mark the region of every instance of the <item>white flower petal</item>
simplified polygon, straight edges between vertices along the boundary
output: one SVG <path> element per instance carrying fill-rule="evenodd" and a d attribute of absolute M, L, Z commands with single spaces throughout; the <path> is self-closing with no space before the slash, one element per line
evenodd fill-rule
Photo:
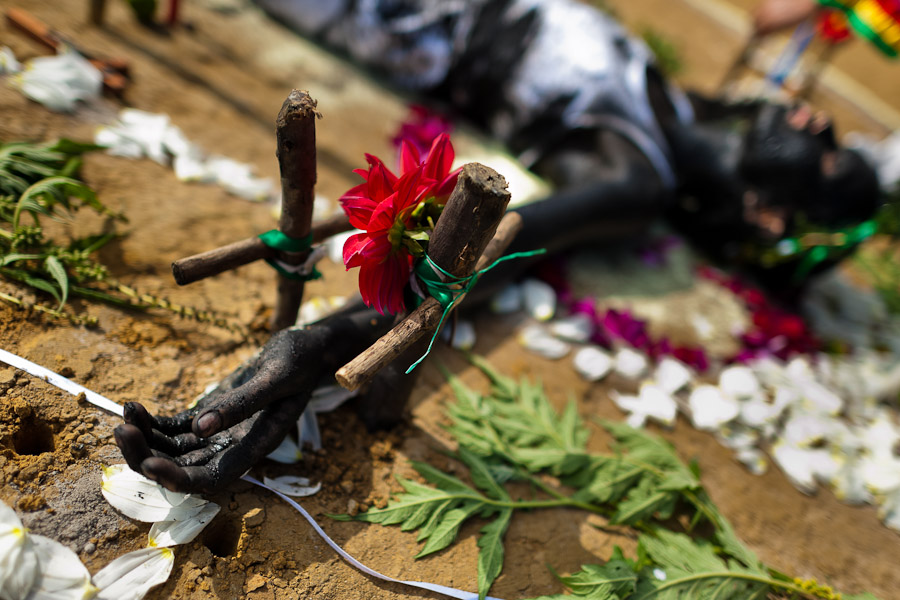
<path fill-rule="evenodd" d="M 15 512 L 4 503 L 0 501 L 0 598 L 24 598 L 31 588 L 39 573 L 38 562 L 31 538 Z"/>
<path fill-rule="evenodd" d="M 815 381 L 807 381 L 802 387 L 801 393 L 802 395 L 801 404 L 806 410 L 824 413 L 830 415 L 837 415 L 843 407 L 843 400 L 836 394 L 823 385 Z"/>
<path fill-rule="evenodd" d="M 0 74 L 13 74 L 21 71 L 22 67 L 9 47 L 3 46 L 0 50 Z"/>
<path fill-rule="evenodd" d="M 209 501 L 193 518 L 182 521 L 166 521 L 154 523 L 150 530 L 148 546 L 153 547 L 168 547 L 187 543 L 193 540 L 219 512 L 220 506 Z"/>
<path fill-rule="evenodd" d="M 165 582 L 168 578 L 174 564 L 174 555 L 171 549 L 150 547 L 128 553 L 114 560 L 94 576 L 93 582 L 100 590 L 96 600 L 141 600 L 151 588 Z"/>
<path fill-rule="evenodd" d="M 758 380 L 750 368 L 741 366 L 732 366 L 723 370 L 720 375 L 719 382 L 719 387 L 725 394 L 737 399 L 746 399 L 755 397 L 759 395 L 761 391 L 760 385 Z"/>
<path fill-rule="evenodd" d="M 102 486 L 101 491 L 103 495 L 112 506 L 130 518 L 146 522 L 169 521 L 179 521 L 191 518 L 198 514 L 207 501 L 198 497 L 169 491 L 158 484 L 129 469 L 126 465 L 114 465 L 103 469 Z"/>
<path fill-rule="evenodd" d="M 774 406 L 763 399 L 758 398 L 740 402 L 740 413 L 739 418 L 742 423 L 749 426 L 758 428 L 770 423 L 778 416 Z"/>
<path fill-rule="evenodd" d="M 752 473 L 756 475 L 761 475 L 768 471 L 768 461 L 765 455 L 761 450 L 754 448 L 744 448 L 736 452 L 736 459 L 740 462 Z"/>
<path fill-rule="evenodd" d="M 304 326 L 313 323 L 338 310 L 346 304 L 348 298 L 343 296 L 314 296 L 302 304 L 298 313 L 297 325 Z"/>
<path fill-rule="evenodd" d="M 291 435 L 286 435 L 278 447 L 265 457 L 271 460 L 283 464 L 294 464 L 302 460 L 303 455 L 302 451 Z"/>
<path fill-rule="evenodd" d="M 264 484 L 286 495 L 296 497 L 304 497 L 316 494 L 321 488 L 321 481 L 314 486 L 310 486 L 308 478 L 287 475 L 275 478 L 271 478 L 265 477 L 263 480 Z"/>
<path fill-rule="evenodd" d="M 91 576 L 76 554 L 70 549 L 56 541 L 39 535 L 31 535 L 37 557 L 40 573 L 26 600 L 85 600 L 93 597 L 97 590 L 91 582 Z"/>
<path fill-rule="evenodd" d="M 724 424 L 736 418 L 740 412 L 740 404 L 732 398 L 722 394 L 718 387 L 710 385 L 700 385 L 692 391 L 688 400 L 691 412 L 691 420 L 696 428 L 706 430 L 716 430 Z"/>
<path fill-rule="evenodd" d="M 534 324 L 528 326 L 521 330 L 518 337 L 519 341 L 525 348 L 546 358 L 553 360 L 559 359 L 568 354 L 571 348 L 569 344 L 558 339 L 553 336 L 541 325 Z"/>
<path fill-rule="evenodd" d="M 546 321 L 552 318 L 556 309 L 556 294 L 551 286 L 537 279 L 527 279 L 521 283 L 521 292 L 526 312 L 534 318 L 542 321 Z"/>
<path fill-rule="evenodd" d="M 883 494 L 892 492 L 900 489 L 900 459 L 886 455 L 864 457 L 860 462 L 861 475 L 867 488 L 876 493 Z"/>
<path fill-rule="evenodd" d="M 464 319 L 458 319 L 455 326 L 448 326 L 443 328 L 441 332 L 441 339 L 448 343 L 452 332 L 452 347 L 461 350 L 470 350 L 474 347 L 476 340 L 476 335 L 474 326 L 472 322 Z"/>
<path fill-rule="evenodd" d="M 866 487 L 860 463 L 858 460 L 847 460 L 835 474 L 830 483 L 835 494 L 838 499 L 844 502 L 852 504 L 860 504 L 871 503 L 873 499 L 872 495 Z"/>
<path fill-rule="evenodd" d="M 830 439 L 836 427 L 833 419 L 820 417 L 816 414 L 804 413 L 791 414 L 793 415 L 784 423 L 783 436 L 786 442 L 792 445 L 800 447 L 808 447 L 820 442 Z"/>
<path fill-rule="evenodd" d="M 605 377 L 611 370 L 613 366 L 613 362 L 609 354 L 597 347 L 590 346 L 581 349 L 574 355 L 574 366 L 577 372 L 584 378 L 589 381 L 598 381 Z"/>
<path fill-rule="evenodd" d="M 550 330 L 552 334 L 564 340 L 579 343 L 584 343 L 588 341 L 593 331 L 593 324 L 591 320 L 587 315 L 581 314 L 575 314 L 567 317 L 555 320 L 550 325 Z"/>
<path fill-rule="evenodd" d="M 632 414 L 629 418 L 629 424 L 633 418 L 642 424 L 647 417 L 669 427 L 673 423 L 677 413 L 677 405 L 672 397 L 656 385 L 644 383 L 638 396 L 628 395 L 621 395 L 617 393 L 611 393 L 610 395 L 614 402 L 619 408 Z"/>
<path fill-rule="evenodd" d="M 615 371 L 625 377 L 631 379 L 637 379 L 647 372 L 648 366 L 648 360 L 643 354 L 630 348 L 620 348 L 615 355 Z"/>
<path fill-rule="evenodd" d="M 78 100 L 88 101 L 100 97 L 102 85 L 102 74 L 82 56 L 74 52 L 66 52 L 53 56 L 38 57 L 29 61 L 25 69 L 12 79 L 13 84 L 18 86 L 24 95 L 54 111 L 67 112 L 73 110 Z"/>
<path fill-rule="evenodd" d="M 523 300 L 521 288 L 515 284 L 509 285 L 493 296 L 490 303 L 490 307 L 493 312 L 499 314 L 508 314 L 520 311 L 523 305 Z"/>
<path fill-rule="evenodd" d="M 817 488 L 817 481 L 829 481 L 838 473 L 839 465 L 828 449 L 809 449 L 796 447 L 780 440 L 774 444 L 772 455 L 776 463 L 799 490 L 807 494 L 814 494 Z"/>
<path fill-rule="evenodd" d="M 656 383 L 664 390 L 669 393 L 676 393 L 690 383 L 693 377 L 691 370 L 681 362 L 676 359 L 669 357 L 665 357 L 658 364 L 653 377 Z"/>
<path fill-rule="evenodd" d="M 884 521 L 885 525 L 895 530 L 900 531 L 900 490 L 896 490 L 885 497 L 879 507 L 878 512 L 879 517 Z"/>

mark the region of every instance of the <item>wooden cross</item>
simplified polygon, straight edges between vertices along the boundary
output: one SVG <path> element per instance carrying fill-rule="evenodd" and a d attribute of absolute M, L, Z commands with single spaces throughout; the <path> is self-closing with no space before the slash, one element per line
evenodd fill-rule
<path fill-rule="evenodd" d="M 316 177 L 316 152 L 315 119 L 321 117 L 316 109 L 317 103 L 306 92 L 294 89 L 286 99 L 276 119 L 277 156 L 281 173 L 282 205 L 278 231 L 292 239 L 303 239 L 312 233 L 312 243 L 318 243 L 337 233 L 351 229 L 348 219 L 343 214 L 313 226 L 312 215 Z M 280 251 L 266 245 L 258 236 L 176 261 L 172 265 L 173 276 L 180 286 L 262 259 L 277 260 L 288 265 L 302 265 L 308 256 L 309 251 L 295 252 Z M 278 273 L 278 292 L 276 308 L 272 323 L 273 330 L 278 330 L 294 325 L 302 298 L 304 282 L 286 277 Z"/>
<path fill-rule="evenodd" d="M 455 278 L 464 278 L 489 266 L 500 257 L 522 226 L 521 216 L 516 213 L 505 213 L 510 197 L 505 179 L 494 170 L 476 163 L 471 163 L 464 166 L 457 183 L 437 222 L 429 243 L 429 255 L 434 263 Z M 435 298 L 429 297 L 402 321 L 365 351 L 337 371 L 336 378 L 339 384 L 350 390 L 356 390 L 370 382 L 377 372 L 392 362 L 427 334 L 435 331 L 445 310 Z"/>

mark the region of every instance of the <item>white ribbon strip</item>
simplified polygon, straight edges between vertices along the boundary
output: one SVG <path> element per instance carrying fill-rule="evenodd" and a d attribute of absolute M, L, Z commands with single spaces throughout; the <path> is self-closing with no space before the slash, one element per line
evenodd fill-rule
<path fill-rule="evenodd" d="M 24 371 L 76 396 L 84 392 L 87 401 L 96 406 L 119 416 L 123 416 L 123 407 L 109 399 L 86 388 L 52 371 L 7 351 L 0 349 L 0 361 Z"/>
<path fill-rule="evenodd" d="M 400 580 L 384 575 L 368 567 L 354 558 L 329 537 L 308 512 L 298 503 L 289 497 L 248 475 L 244 475 L 242 479 L 269 490 L 277 495 L 301 514 L 326 543 L 346 561 L 355 568 L 370 576 L 389 582 L 402 584 L 430 591 L 460 600 L 478 600 L 478 594 L 464 591 L 442 585 L 423 582 Z M 501 600 L 487 595 L 486 600 Z"/>
<path fill-rule="evenodd" d="M 323 245 L 319 245 L 314 247 L 304 263 L 297 265 L 289 264 L 278 259 L 273 259 L 281 268 L 288 272 L 305 276 L 311 274 L 317 263 L 327 256 L 327 248 Z"/>
<path fill-rule="evenodd" d="M 328 545 L 353 567 L 370 576 L 389 582 L 402 584 L 430 591 L 460 600 L 478 600 L 478 594 L 464 591 L 437 584 L 423 582 L 399 580 L 382 574 L 368 567 L 354 558 L 329 537 L 308 512 L 294 500 L 277 490 L 245 474 L 242 479 L 271 491 L 298 511 Z M 34 363 L 4 350 L 0 349 L 0 361 L 22 370 L 74 395 L 84 393 L 88 401 L 101 408 L 118 415 L 123 416 L 123 408 L 114 402 L 64 377 Z M 485 600 L 501 600 L 489 596 Z"/>

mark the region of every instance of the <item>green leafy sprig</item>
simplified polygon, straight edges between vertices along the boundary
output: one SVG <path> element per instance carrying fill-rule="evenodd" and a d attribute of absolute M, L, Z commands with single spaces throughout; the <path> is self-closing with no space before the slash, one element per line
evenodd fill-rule
<path fill-rule="evenodd" d="M 605 565 L 586 565 L 576 574 L 559 578 L 574 596 L 591 600 L 644 600 L 653 599 L 743 600 L 764 599 L 773 591 L 804 598 L 840 599 L 830 588 L 808 581 L 795 580 L 767 568 L 748 547 L 742 544 L 701 486 L 697 468 L 683 464 L 670 444 L 648 433 L 617 423 L 601 423 L 616 441 L 612 454 L 589 453 L 586 449 L 589 433 L 571 400 L 560 415 L 554 410 L 541 386 L 524 379 L 518 382 L 493 370 L 482 358 L 470 358 L 492 381 L 490 393 L 484 396 L 465 386 L 458 378 L 446 374 L 457 401 L 447 407 L 451 422 L 447 429 L 460 445 L 456 457 L 467 466 L 474 487 L 425 463 L 413 462 L 412 466 L 433 487 L 398 477 L 404 491 L 383 507 L 354 516 L 332 514 L 332 518 L 400 526 L 403 531 L 419 530 L 418 541 L 425 542 L 416 559 L 440 551 L 454 542 L 463 523 L 472 518 L 491 519 L 480 531 L 477 576 L 479 598 L 484 598 L 503 568 L 503 537 L 515 509 L 574 507 L 606 515 L 612 523 L 635 526 L 645 532 L 639 538 L 637 559 L 626 559 L 618 547 Z M 703 519 L 713 527 L 712 540 L 695 539 L 684 532 L 666 531 L 667 519 L 681 506 L 694 513 L 691 527 Z M 514 499 L 503 485 L 509 480 L 526 480 L 550 497 L 543 499 Z M 547 484 L 541 475 L 553 475 L 574 493 Z M 545 596 L 538 600 L 562 600 L 571 596 Z M 857 596 L 855 600 L 871 600 L 872 596 Z"/>

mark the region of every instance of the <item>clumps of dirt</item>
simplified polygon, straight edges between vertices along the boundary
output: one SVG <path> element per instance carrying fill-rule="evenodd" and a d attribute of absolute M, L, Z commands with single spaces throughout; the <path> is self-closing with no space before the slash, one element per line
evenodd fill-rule
<path fill-rule="evenodd" d="M 123 344 L 134 349 L 139 350 L 146 348 L 156 348 L 164 344 L 173 345 L 181 351 L 191 351 L 188 341 L 179 338 L 172 327 L 167 324 L 162 324 L 145 319 L 140 320 L 126 319 L 108 335 Z"/>

